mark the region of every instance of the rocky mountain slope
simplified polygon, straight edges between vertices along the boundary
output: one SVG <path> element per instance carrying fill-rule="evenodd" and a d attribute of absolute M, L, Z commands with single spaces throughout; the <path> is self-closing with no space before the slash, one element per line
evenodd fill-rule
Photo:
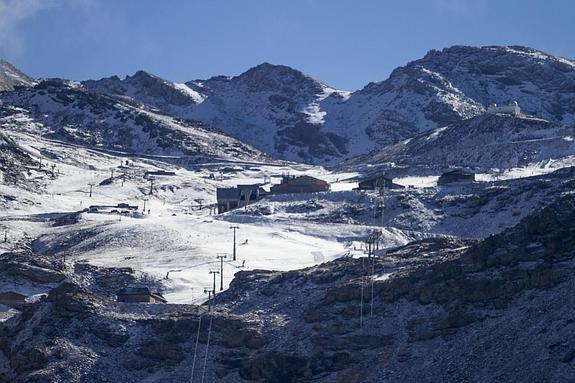
<path fill-rule="evenodd" d="M 37 82 L 25 74 L 6 61 L 0 59 L 0 92 L 5 91 L 9 91 L 14 90 L 15 87 L 27 87 L 32 86 Z"/>
<path fill-rule="evenodd" d="M 84 85 L 91 91 L 126 96 L 155 107 L 166 113 L 180 117 L 208 122 L 220 128 L 232 136 L 249 143 L 263 151 L 283 158 L 310 162 L 340 156 L 346 149 L 344 140 L 337 135 L 321 133 L 320 129 L 325 113 L 321 109 L 320 104 L 345 97 L 346 92 L 339 92 L 289 67 L 264 63 L 236 77 L 219 76 L 204 80 L 197 80 L 181 84 L 172 83 L 142 71 L 121 81 L 117 76 L 94 81 L 85 81 Z"/>
<path fill-rule="evenodd" d="M 338 91 L 291 68 L 279 65 L 261 64 L 236 77 L 219 76 L 206 80 L 189 81 L 185 85 L 168 82 L 141 71 L 123 80 L 113 77 L 84 83 L 90 90 L 132 97 L 176 116 L 208 122 L 237 138 L 275 156 L 286 159 L 316 163 L 331 163 L 409 138 L 421 132 L 461 121 L 484 113 L 490 103 L 506 104 L 515 99 L 526 113 L 555 123 L 570 124 L 575 123 L 575 63 L 571 60 L 555 57 L 530 48 L 518 47 L 476 47 L 455 46 L 441 51 L 432 50 L 423 58 L 396 69 L 387 80 L 371 84 L 353 93 Z"/>
<path fill-rule="evenodd" d="M 146 155 L 184 157 L 191 161 L 208 161 L 216 159 L 241 159 L 255 161 L 265 159 L 265 155 L 250 146 L 232 138 L 204 123 L 179 119 L 158 113 L 129 99 L 120 99 L 114 96 L 89 92 L 78 83 L 61 80 L 44 80 L 33 87 L 23 88 L 2 94 L 0 99 L 3 103 L 1 127 L 7 131 L 22 132 L 41 135 L 46 138 L 107 150 Z"/>
<path fill-rule="evenodd" d="M 435 52 L 394 71 L 389 79 L 353 93 L 338 91 L 292 68 L 264 63 L 238 76 L 174 83 L 142 71 L 122 79 L 115 77 L 81 83 L 57 79 L 14 83 L 0 94 L 0 233 L 7 236 L 0 244 L 0 382 L 32 383 L 151 382 L 311 382 L 327 383 L 434 382 L 569 382 L 575 375 L 574 275 L 575 249 L 574 62 L 522 47 L 454 47 Z M 216 188 L 263 182 L 265 189 L 287 174 L 319 177 L 332 184 L 329 192 L 274 195 L 242 208 L 214 216 Z M 353 190 L 363 172 L 385 172 L 407 187 L 383 192 Z M 165 295 L 168 304 L 123 303 L 116 300 L 118 290 L 130 286 L 146 286 Z M 476 182 L 436 186 L 435 181 L 443 169 L 455 166 L 478 168 Z M 516 116 L 484 114 L 489 102 L 506 103 L 515 98 L 527 115 Z M 314 163 L 334 163 L 351 155 L 370 153 L 345 164 L 345 170 L 273 160 L 267 155 Z M 212 308 L 203 293 L 212 288 L 219 293 Z M 376 237 L 375 257 L 365 257 L 367 243 Z M 214 287 L 213 269 L 225 271 Z M 215 258 L 233 250 L 239 257 Z"/>
<path fill-rule="evenodd" d="M 37 161 L 34 159 L 12 139 L 6 135 L 0 132 L 0 183 L 15 183 L 23 180 L 31 167 L 36 167 Z"/>
<path fill-rule="evenodd" d="M 450 167 L 465 167 L 486 170 L 516 168 L 528 166 L 534 164 L 544 164 L 554 160 L 575 155 L 575 125 L 568 126 L 539 119 L 524 117 L 516 117 L 500 114 L 486 114 L 422 133 L 399 143 L 354 159 L 348 163 L 352 165 L 391 163 L 401 166 L 425 166 L 433 168 L 446 169 Z"/>
<path fill-rule="evenodd" d="M 455 382 L 512 381 L 535 382 L 567 381 L 575 374 L 573 341 L 574 323 L 569 318 L 575 302 L 573 298 L 574 238 L 575 207 L 572 194 L 567 194 L 521 221 L 518 225 L 481 242 L 446 239 L 429 239 L 386 251 L 386 255 L 373 259 L 344 258 L 310 268 L 286 273 L 258 270 L 238 273 L 229 290 L 217 297 L 214 314 L 208 315 L 206 306 L 136 305 L 113 303 L 105 290 L 94 290 L 89 282 L 105 270 L 83 269 L 66 270 L 69 279 L 50 292 L 46 300 L 24 306 L 22 313 L 0 324 L 2 380 L 17 382 L 50 382 L 151 381 L 176 382 L 191 379 L 225 382 L 373 382 L 436 381 Z M 131 278 L 118 269 L 109 286 L 113 289 Z M 62 272 L 50 272 L 51 276 L 62 278 Z"/>

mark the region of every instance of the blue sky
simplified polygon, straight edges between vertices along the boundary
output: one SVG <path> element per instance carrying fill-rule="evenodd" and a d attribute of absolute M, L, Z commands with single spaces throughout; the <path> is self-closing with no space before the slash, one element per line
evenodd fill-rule
<path fill-rule="evenodd" d="M 170 80 L 181 82 L 221 74 L 236 75 L 262 62 L 289 65 L 337 88 L 352 90 L 360 88 L 369 82 L 384 80 L 394 68 L 421 57 L 430 49 L 438 49 L 456 44 L 475 45 L 526 45 L 563 57 L 575 58 L 575 1 L 567 0 L 544 1 L 524 0 L 397 0 L 203 0 L 0 0 L 0 56 L 34 77 L 60 77 L 79 80 L 116 74 L 122 77 L 141 68 Z"/>

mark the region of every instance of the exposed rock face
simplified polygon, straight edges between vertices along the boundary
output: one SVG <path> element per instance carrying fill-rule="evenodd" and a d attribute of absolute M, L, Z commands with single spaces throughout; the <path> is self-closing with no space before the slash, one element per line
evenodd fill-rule
<path fill-rule="evenodd" d="M 306 366 L 317 358 L 313 352 L 348 352 L 356 358 L 339 373 L 333 368 L 331 377 L 321 381 L 398 381 L 492 381 L 498 377 L 509 380 L 533 381 L 563 379 L 574 375 L 569 362 L 561 362 L 572 358 L 568 347 L 559 352 L 557 358 L 540 360 L 535 356 L 537 352 L 547 353 L 546 342 L 556 346 L 552 339 L 564 337 L 574 325 L 560 325 L 563 313 L 547 311 L 547 304 L 575 304 L 574 299 L 562 300 L 573 284 L 575 203 L 571 193 L 529 217 L 515 227 L 466 249 L 465 244 L 453 242 L 432 245 L 434 240 L 413 244 L 387 253 L 385 258 L 376 260 L 374 268 L 377 279 L 372 287 L 361 275 L 369 269 L 370 264 L 362 266 L 359 260 L 341 260 L 305 271 L 286 273 L 252 279 L 242 275 L 237 281 L 260 281 L 261 286 L 239 295 L 230 295 L 236 311 L 256 311 L 265 307 L 276 315 L 285 315 L 280 331 L 268 330 L 280 338 L 251 359 L 250 365 L 256 372 L 266 359 L 281 360 L 277 353 L 297 361 L 294 366 Z M 514 347 L 525 347 L 533 365 L 520 371 L 517 367 L 525 364 L 524 357 L 499 359 L 495 356 Z M 289 381 L 307 381 L 311 368 L 294 367 Z M 473 347 L 472 356 L 465 351 L 471 338 L 478 339 L 487 338 L 480 347 Z M 325 267 L 335 277 L 325 283 L 317 277 Z M 528 335 L 521 335 L 521 320 L 533 328 Z M 374 298 L 373 318 L 370 313 L 371 290 Z M 495 330 L 503 340 L 487 334 Z M 275 380 L 255 374 L 253 379 Z M 292 306 L 288 303 L 294 295 L 298 296 Z M 543 378 L 536 371 L 549 371 Z M 530 308 L 522 309 L 526 299 Z M 360 309 L 362 299 L 364 303 L 363 315 Z M 556 295 L 552 303 L 545 300 Z M 363 317 L 363 332 L 359 327 Z"/>
<path fill-rule="evenodd" d="M 60 282 L 65 279 L 65 275 L 57 271 L 32 265 L 17 263 L 8 263 L 4 264 L 7 272 L 13 275 L 27 278 L 35 282 L 44 283 L 53 283 Z"/>
<path fill-rule="evenodd" d="M 575 125 L 567 126 L 538 119 L 520 118 L 503 115 L 483 115 L 417 135 L 410 139 L 352 160 L 350 164 L 380 163 L 391 162 L 405 166 L 428 166 L 445 169 L 451 166 L 470 167 L 487 170 L 495 168 L 502 169 L 527 166 L 536 163 L 547 163 L 553 160 L 570 156 L 575 152 Z"/>
<path fill-rule="evenodd" d="M 29 172 L 28 167 L 36 166 L 36 161 L 11 138 L 7 135 L 3 133 L 0 133 L 0 183 L 9 184 L 20 182 L 25 179 L 25 175 Z"/>
<path fill-rule="evenodd" d="M 5 91 L 9 91 L 13 90 L 17 87 L 29 87 L 35 85 L 35 80 L 20 71 L 12 65 L 4 60 L 0 60 L 0 92 Z"/>
<path fill-rule="evenodd" d="M 487 47 L 479 48 L 463 46 L 455 46 L 440 51 L 432 50 L 423 59 L 413 62 L 409 66 L 425 68 L 441 75 L 455 87 L 484 107 L 492 103 L 505 104 L 513 100 L 517 101 L 525 113 L 555 122 L 569 123 L 574 121 L 573 109 L 574 103 L 573 92 L 575 88 L 575 61 L 553 56 L 531 48 L 518 46 L 502 47 Z"/>
<path fill-rule="evenodd" d="M 114 323 L 97 323 L 91 331 L 97 337 L 105 342 L 110 346 L 115 347 L 119 347 L 125 344 L 128 340 L 130 336 L 129 333 L 125 325 Z"/>

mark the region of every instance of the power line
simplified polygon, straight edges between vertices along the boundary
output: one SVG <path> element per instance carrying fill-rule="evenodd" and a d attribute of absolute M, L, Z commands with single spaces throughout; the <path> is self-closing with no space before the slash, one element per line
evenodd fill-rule
<path fill-rule="evenodd" d="M 360 332 L 363 328 L 363 310 L 364 290 L 364 263 L 365 257 L 361 257 L 362 261 L 361 280 L 361 285 L 360 304 Z"/>
<path fill-rule="evenodd" d="M 210 312 L 210 320 L 209 324 L 207 340 L 205 353 L 203 370 L 201 382 L 203 383 L 204 382 L 206 369 L 208 355 L 210 340 L 212 327 L 213 319 L 213 314 L 214 313 Z"/>
<path fill-rule="evenodd" d="M 371 280 L 371 300 L 370 313 L 370 317 L 373 316 L 374 296 L 374 290 L 375 270 L 375 255 L 372 260 Z"/>
<path fill-rule="evenodd" d="M 193 383 L 196 361 L 198 345 L 199 344 L 200 332 L 201 325 L 202 321 L 202 316 L 200 312 L 200 315 L 198 323 L 198 327 L 197 332 L 195 345 L 194 352 L 192 367 L 192 371 L 190 379 L 190 383 Z"/>

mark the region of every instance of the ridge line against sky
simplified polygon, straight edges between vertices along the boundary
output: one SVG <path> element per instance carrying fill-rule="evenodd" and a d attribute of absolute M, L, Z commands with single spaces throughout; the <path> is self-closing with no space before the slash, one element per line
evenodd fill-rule
<path fill-rule="evenodd" d="M 393 69 L 424 56 L 427 51 L 455 45 L 524 45 L 566 58 L 575 58 L 575 25 L 572 21 L 575 3 L 569 0 L 557 0 L 551 3 L 537 0 L 407 0 L 401 2 L 366 0 L 353 3 L 343 0 L 292 0 L 288 2 L 268 0 L 247 0 L 179 1 L 159 2 L 151 0 L 0 0 L 0 56 L 33 77 L 59 77 L 77 80 L 96 79 L 112 75 L 126 76 L 141 69 L 171 81 L 181 82 L 221 75 L 237 75 L 263 62 L 290 66 L 338 89 L 353 90 L 361 88 L 370 82 L 385 80 Z"/>

